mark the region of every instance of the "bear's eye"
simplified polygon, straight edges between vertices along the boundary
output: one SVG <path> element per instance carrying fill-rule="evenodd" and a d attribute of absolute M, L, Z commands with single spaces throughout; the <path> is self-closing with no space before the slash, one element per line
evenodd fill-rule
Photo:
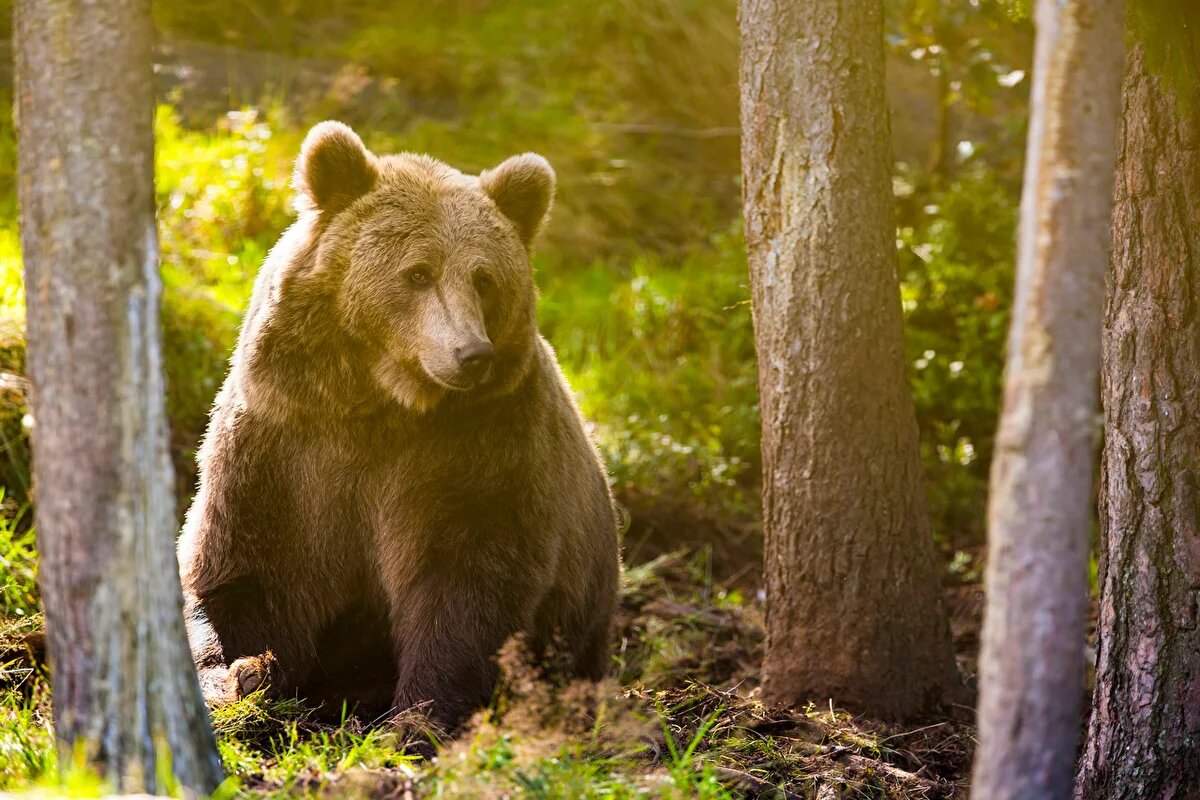
<path fill-rule="evenodd" d="M 410 284 L 416 287 L 423 287 L 428 285 L 431 281 L 429 270 L 423 267 L 419 267 L 407 271 L 405 274 L 407 279 Z"/>
<path fill-rule="evenodd" d="M 493 288 L 494 284 L 493 279 L 488 275 L 484 273 L 480 273 L 474 277 L 474 284 L 477 291 L 481 294 L 487 293 Z"/>

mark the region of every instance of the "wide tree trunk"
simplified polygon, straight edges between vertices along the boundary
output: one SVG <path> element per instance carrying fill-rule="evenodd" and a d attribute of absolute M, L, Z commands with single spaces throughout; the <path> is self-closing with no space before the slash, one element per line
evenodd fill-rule
<path fill-rule="evenodd" d="M 980 666 L 979 741 L 971 796 L 984 800 L 1069 798 L 1081 723 L 1088 595 L 1087 573 L 1092 512 L 1094 462 L 1099 430 L 1098 396 L 1101 326 L 1122 69 L 1123 17 L 1122 0 L 1039 0 L 1031 119 L 1021 211 L 1016 290 L 1003 404 L 992 469 L 988 521 L 987 599 Z"/>
<path fill-rule="evenodd" d="M 890 139 L 884 82 L 883 8 L 881 0 L 742 0 L 740 11 L 743 198 L 759 365 L 764 467 L 765 582 L 767 593 L 767 646 L 764 664 L 765 697 L 774 703 L 827 699 L 883 717 L 906 718 L 938 708 L 959 686 L 925 504 L 916 425 L 904 359 L 892 205 Z"/>
<path fill-rule="evenodd" d="M 28 356 L 34 419 L 34 470 L 41 592 L 45 608 L 60 764 L 66 765 L 81 753 L 122 790 L 166 790 L 160 776 L 171 775 L 190 792 L 211 792 L 221 780 L 221 769 L 185 637 L 174 541 L 177 528 L 168 455 L 159 333 L 160 284 L 154 214 L 151 46 L 153 33 L 149 0 L 21 0 L 16 7 L 17 112 L 22 241 L 26 272 Z"/>
<path fill-rule="evenodd" d="M 1099 650 L 1089 734 L 1078 785 L 1083 798 L 1179 800 L 1200 797 L 1200 532 L 1200 87 L 1194 83 L 1172 90 L 1165 81 L 1150 74 L 1140 45 L 1131 52 L 1124 90 L 1125 115 L 1118 178 L 1115 193 L 1113 266 L 1104 331 L 1103 397 L 1106 411 L 1106 431 L 1102 470 Z"/>

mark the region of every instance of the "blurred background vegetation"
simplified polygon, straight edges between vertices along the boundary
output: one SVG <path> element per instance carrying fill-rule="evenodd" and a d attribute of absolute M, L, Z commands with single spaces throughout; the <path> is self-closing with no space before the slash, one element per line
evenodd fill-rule
<path fill-rule="evenodd" d="M 759 462 L 756 380 L 748 282 L 740 225 L 736 3 L 732 0 L 364 0 L 350 4 L 331 0 L 159 0 L 157 171 L 161 249 L 167 293 L 163 315 L 174 452 L 183 504 L 195 478 L 194 453 L 226 364 L 254 276 L 265 254 L 292 217 L 287 179 L 306 127 L 326 117 L 345 120 L 378 152 L 423 151 L 472 173 L 526 149 L 547 155 L 561 178 L 557 208 L 536 256 L 542 329 L 557 351 L 605 452 L 620 502 L 632 513 L 625 546 L 632 562 L 684 544 L 711 548 L 713 571 L 756 581 Z M 1032 30 L 996 0 L 888 0 L 889 75 L 896 163 L 897 244 L 912 385 L 918 411 L 933 523 L 951 578 L 972 579 L 982 534 L 984 492 L 997 411 L 1011 284 Z M 13 576 L 32 554 L 23 510 L 30 493 L 23 361 L 23 293 L 16 213 L 14 128 L 7 112 L 0 121 L 0 473 L 7 511 L 0 556 Z M 34 607 L 27 580 L 0 594 L 0 617 Z M 0 2 L 0 20 L 9 23 L 10 2 Z"/>

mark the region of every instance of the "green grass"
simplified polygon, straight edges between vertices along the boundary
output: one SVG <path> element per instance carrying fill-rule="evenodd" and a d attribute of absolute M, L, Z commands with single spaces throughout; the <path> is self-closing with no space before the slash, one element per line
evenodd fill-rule
<path fill-rule="evenodd" d="M 228 778 L 218 797 L 379 796 L 413 790 L 417 796 L 439 798 L 644 798 L 713 800 L 763 794 L 764 788 L 783 786 L 806 797 L 828 783 L 858 796 L 901 799 L 951 791 L 970 763 L 970 730 L 949 720 L 914 729 L 899 729 L 857 718 L 831 706 L 772 712 L 755 699 L 762 634 L 760 608 L 708 582 L 702 559 L 673 554 L 630 569 L 623 591 L 613 679 L 599 684 L 547 685 L 529 668 L 518 647 L 504 648 L 499 657 L 502 676 L 495 700 L 456 738 L 429 731 L 411 714 L 376 726 L 349 716 L 337 724 L 323 723 L 299 701 L 271 701 L 258 694 L 213 710 L 212 721 Z M 0 676 L 0 791 L 66 794 L 95 797 L 106 788 L 75 764 L 63 770 L 55 758 L 48 691 L 41 676 L 9 673 Z M 435 758 L 417 758 L 411 745 L 433 742 Z"/>
<path fill-rule="evenodd" d="M 0 516 L 0 632 L 6 624 L 19 624 L 38 615 L 40 607 L 35 580 L 37 566 L 36 545 L 33 529 L 25 524 L 27 512 L 26 508 L 15 508 L 10 504 L 6 513 Z M 4 491 L 0 488 L 0 509 L 4 506 Z"/>
<path fill-rule="evenodd" d="M 49 692 L 47 684 L 30 670 L 11 664 L 0 664 L 0 775 L 0 790 L 18 789 L 58 780 L 58 774 L 49 704 Z"/>

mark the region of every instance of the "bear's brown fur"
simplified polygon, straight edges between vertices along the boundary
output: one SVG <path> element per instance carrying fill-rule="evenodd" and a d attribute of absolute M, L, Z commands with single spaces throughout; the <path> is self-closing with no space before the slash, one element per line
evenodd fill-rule
<path fill-rule="evenodd" d="M 433 717 L 450 724 L 489 699 L 497 672 L 492 657 L 509 636 L 523 633 L 537 652 L 554 642 L 573 674 L 596 679 L 604 674 L 620 567 L 614 513 L 605 473 L 549 346 L 536 331 L 530 248 L 552 202 L 555 173 L 537 154 L 518 155 L 475 178 L 419 155 L 374 156 L 347 126 L 326 121 L 309 132 L 294 174 L 301 215 L 273 249 L 256 282 L 228 377 L 217 399 L 200 456 L 200 485 L 178 547 L 194 654 L 209 698 L 249 691 L 265 677 L 274 691 L 368 703 L 373 678 L 388 680 L 385 708 L 431 707 Z"/>

